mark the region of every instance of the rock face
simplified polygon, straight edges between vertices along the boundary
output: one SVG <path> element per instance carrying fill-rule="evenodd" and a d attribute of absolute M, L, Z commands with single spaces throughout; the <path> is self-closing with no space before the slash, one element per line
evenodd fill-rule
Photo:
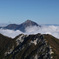
<path fill-rule="evenodd" d="M 2 35 L 1 33 L 0 35 L 0 59 L 59 59 L 59 40 L 51 35 L 43 34 L 36 34 L 34 35 L 35 34 L 31 35 L 27 35 L 21 34 L 13 39 L 7 37 Z"/>
<path fill-rule="evenodd" d="M 28 20 L 19 25 L 15 24 L 10 24 L 7 26 L 3 28 L 7 29 L 16 30 L 21 30 L 19 31 L 25 32 L 25 28 L 31 26 L 39 26 L 39 27 L 41 26 L 36 23 L 30 20 Z"/>
<path fill-rule="evenodd" d="M 59 59 L 59 39 L 56 38 L 51 35 L 47 34 L 44 34 L 44 39 L 45 37 L 46 41 L 50 46 L 50 48 L 54 51 L 51 51 L 51 52 L 53 56 L 53 58 L 51 57 L 53 59 Z"/>
<path fill-rule="evenodd" d="M 11 52 L 16 46 L 16 41 L 3 35 L 1 33 L 0 36 L 0 59 L 5 59 L 5 56 Z"/>
<path fill-rule="evenodd" d="M 48 44 L 46 43 L 44 38 L 43 35 L 39 34 L 33 35 L 26 35 L 22 34 L 20 35 L 14 39 L 16 42 L 16 48 L 8 54 L 6 55 L 5 56 L 6 59 L 51 59 L 50 48 Z M 9 51 L 8 50 L 8 52 L 9 52 Z M 6 53 L 6 52 L 5 51 L 5 53 Z"/>

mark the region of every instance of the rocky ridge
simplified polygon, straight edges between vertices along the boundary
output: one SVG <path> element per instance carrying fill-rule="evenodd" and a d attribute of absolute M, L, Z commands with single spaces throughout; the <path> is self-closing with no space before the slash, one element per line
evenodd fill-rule
<path fill-rule="evenodd" d="M 51 54 L 50 47 L 46 42 L 43 36 L 44 35 L 39 34 L 33 35 L 27 35 L 21 34 L 20 36 L 16 38 L 16 41 L 17 45 L 15 49 L 9 54 L 4 57 L 6 57 L 12 59 L 51 59 Z M 9 55 L 9 56 L 8 57 L 8 55 Z M 11 57 L 10 58 L 10 56 L 11 56 Z"/>
<path fill-rule="evenodd" d="M 13 39 L 7 37 L 2 35 L 1 33 L 0 35 L 0 59 L 58 59 L 59 57 L 59 40 L 51 35 L 47 34 L 43 34 L 37 33 L 39 34 L 35 34 L 27 35 L 21 34 L 16 37 Z"/>

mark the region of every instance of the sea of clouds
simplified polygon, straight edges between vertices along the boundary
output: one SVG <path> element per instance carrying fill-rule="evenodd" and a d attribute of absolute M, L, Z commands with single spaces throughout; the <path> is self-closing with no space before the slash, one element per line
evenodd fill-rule
<path fill-rule="evenodd" d="M 49 25 L 51 26 L 41 26 L 43 27 L 33 26 L 27 27 L 25 30 L 25 32 L 21 32 L 20 30 L 15 30 L 17 31 L 6 29 L 0 29 L 0 33 L 6 36 L 14 38 L 15 37 L 20 34 L 27 34 L 27 35 L 31 34 L 35 34 L 39 33 L 44 34 L 50 34 L 57 38 L 59 38 L 59 26 Z"/>

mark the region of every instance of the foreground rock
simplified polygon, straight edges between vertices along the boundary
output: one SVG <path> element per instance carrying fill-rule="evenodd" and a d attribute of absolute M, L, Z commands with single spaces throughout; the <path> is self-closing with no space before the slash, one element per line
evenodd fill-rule
<path fill-rule="evenodd" d="M 35 34 L 31 35 L 27 35 L 21 34 L 15 38 L 13 39 L 6 37 L 0 34 L 0 59 L 58 59 L 59 57 L 58 51 L 59 52 L 58 48 L 59 46 L 58 47 L 59 41 L 59 40 L 50 35 L 45 35 L 47 34 L 41 35 L 43 34 L 39 34 L 33 35 Z M 5 44 L 4 42 L 5 40 Z M 2 47 L 1 45 L 2 43 Z M 57 42 L 57 43 L 56 44 L 56 42 Z M 54 44 L 55 44 L 55 45 L 54 46 Z M 56 47 L 55 48 L 55 46 L 56 46 Z"/>
<path fill-rule="evenodd" d="M 21 34 L 22 35 L 19 35 L 16 39 L 17 46 L 10 54 L 6 55 L 9 59 L 11 55 L 11 59 L 51 59 L 50 48 L 50 46 L 46 43 L 44 38 L 43 35 L 39 34 L 35 35 L 29 35 L 29 36 Z M 9 56 L 8 57 L 8 55 L 9 55 Z"/>

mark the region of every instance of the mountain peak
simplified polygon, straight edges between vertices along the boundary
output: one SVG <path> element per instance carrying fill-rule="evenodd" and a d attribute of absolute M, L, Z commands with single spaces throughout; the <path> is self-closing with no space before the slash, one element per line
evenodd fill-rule
<path fill-rule="evenodd" d="M 15 24 L 10 24 L 7 26 L 3 28 L 7 29 L 16 30 L 21 30 L 19 31 L 25 32 L 26 27 L 33 26 L 37 26 L 42 27 L 35 22 L 31 20 L 26 20 L 26 21 L 19 25 Z"/>
<path fill-rule="evenodd" d="M 27 22 L 34 22 L 32 21 L 28 19 L 29 20 L 24 21 Z"/>
<path fill-rule="evenodd" d="M 23 23 L 21 23 L 27 26 L 25 27 L 32 26 L 39 26 L 36 22 L 29 20 L 27 20 Z"/>
<path fill-rule="evenodd" d="M 26 21 L 32 21 L 28 19 L 27 19 Z"/>

